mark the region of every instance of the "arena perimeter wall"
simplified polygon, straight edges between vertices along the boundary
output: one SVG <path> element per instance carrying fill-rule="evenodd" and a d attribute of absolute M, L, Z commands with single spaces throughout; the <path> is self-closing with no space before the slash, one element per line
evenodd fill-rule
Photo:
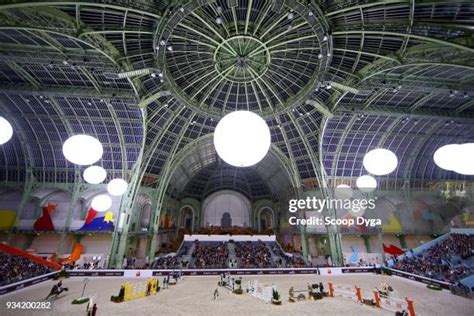
<path fill-rule="evenodd" d="M 277 275 L 300 274 L 306 274 L 337 275 L 349 273 L 374 273 L 374 267 L 352 267 L 348 268 L 334 267 L 329 268 L 292 268 L 270 269 L 189 269 L 181 270 L 182 275 L 193 276 L 208 276 L 219 275 L 223 273 L 230 273 L 234 275 Z M 103 277 L 148 278 L 154 276 L 165 276 L 177 271 L 177 269 L 163 269 L 159 270 L 68 270 L 69 277 Z M 8 285 L 0 288 L 0 295 L 2 295 L 46 281 L 55 277 L 60 272 L 55 272 L 45 275 Z"/>
<path fill-rule="evenodd" d="M 450 289 L 451 284 L 450 283 L 432 279 L 425 277 L 398 270 L 390 268 L 385 267 L 384 269 L 389 270 L 392 274 L 397 276 L 415 281 L 429 285 L 435 285 L 447 290 L 451 290 Z"/>
<path fill-rule="evenodd" d="M 1 287 L 0 288 L 0 295 L 2 295 L 15 291 L 46 281 L 55 278 L 59 273 L 59 271 L 55 271 L 47 274 L 29 279 L 11 284 Z"/>
<path fill-rule="evenodd" d="M 326 268 L 292 268 L 270 269 L 187 269 L 181 270 L 182 275 L 189 276 L 216 276 L 225 273 L 230 273 L 233 275 L 297 275 L 307 274 L 319 275 L 337 275 L 357 273 L 374 273 L 374 267 L 328 267 Z M 155 276 L 165 276 L 177 271 L 172 269 L 159 269 L 155 270 L 68 270 L 69 277 L 104 277 L 143 278 L 147 278 Z M 30 279 L 5 286 L 0 288 L 0 295 L 2 295 L 46 281 L 55 277 L 60 272 L 53 272 L 48 274 Z M 394 275 L 427 284 L 437 285 L 445 289 L 450 289 L 450 284 L 445 282 L 439 281 L 416 275 L 385 267 Z"/>

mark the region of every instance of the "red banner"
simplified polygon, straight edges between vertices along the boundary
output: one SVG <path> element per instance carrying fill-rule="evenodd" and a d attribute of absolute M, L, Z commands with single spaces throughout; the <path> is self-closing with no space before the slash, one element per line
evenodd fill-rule
<path fill-rule="evenodd" d="M 31 254 L 26 251 L 21 250 L 10 246 L 4 243 L 0 243 L 0 250 L 1 250 L 12 255 L 22 256 L 40 264 L 50 267 L 54 268 L 55 270 L 59 270 L 61 269 L 61 265 L 49 261 L 37 256 Z"/>

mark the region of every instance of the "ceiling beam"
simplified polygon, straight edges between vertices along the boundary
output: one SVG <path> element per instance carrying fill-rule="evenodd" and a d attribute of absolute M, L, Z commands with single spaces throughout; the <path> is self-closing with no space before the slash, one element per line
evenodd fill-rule
<path fill-rule="evenodd" d="M 79 97 L 102 98 L 115 98 L 135 100 L 133 92 L 131 90 L 113 89 L 104 89 L 103 87 L 99 93 L 94 87 L 87 88 L 89 87 L 59 86 L 43 86 L 39 88 L 30 85 L 18 83 L 0 83 L 0 92 L 8 94 L 17 94 L 38 96 L 41 95 L 49 97 Z"/>
<path fill-rule="evenodd" d="M 454 112 L 457 114 L 458 114 L 468 109 L 469 108 L 474 107 L 474 100 L 471 100 L 462 105 L 457 108 Z"/>
<path fill-rule="evenodd" d="M 96 7 L 100 9 L 107 9 L 105 8 L 116 10 L 133 12 L 139 14 L 145 15 L 155 19 L 161 18 L 161 14 L 153 13 L 153 6 L 148 6 L 138 9 L 135 0 L 134 7 L 129 7 L 125 4 L 117 5 L 112 4 L 117 1 L 110 1 L 111 3 L 84 1 L 26 1 L 22 2 L 17 2 L 8 4 L 0 5 L 0 10 L 19 9 L 19 8 L 34 7 L 51 6 L 55 7 L 60 6 L 73 6 L 92 7 Z M 138 4 L 142 6 L 142 4 Z"/>
<path fill-rule="evenodd" d="M 430 37 L 404 33 L 385 31 L 379 31 L 357 30 L 351 30 L 349 31 L 339 31 L 331 33 L 333 36 L 342 35 L 370 35 L 389 36 L 406 37 L 418 40 L 435 43 L 445 46 L 450 46 L 458 49 L 467 51 L 474 54 L 474 48 L 458 44 L 454 42 L 442 40 L 435 38 Z"/>
<path fill-rule="evenodd" d="M 381 115 L 419 117 L 427 117 L 453 119 L 464 120 L 472 122 L 474 121 L 474 113 L 455 113 L 455 111 L 447 109 L 446 110 L 440 109 L 421 109 L 419 108 L 413 111 L 408 108 L 402 108 L 393 106 L 369 106 L 364 108 L 363 104 L 352 104 L 347 105 L 339 105 L 335 114 L 336 116 L 338 111 L 359 113 Z"/>
<path fill-rule="evenodd" d="M 376 6 L 382 6 L 386 4 L 394 4 L 396 3 L 405 4 L 408 2 L 405 0 L 406 1 L 400 0 L 385 0 L 383 1 L 371 2 L 364 4 L 353 6 L 351 6 L 337 10 L 330 12 L 326 13 L 325 16 L 328 17 L 336 16 L 342 13 L 368 8 Z"/>

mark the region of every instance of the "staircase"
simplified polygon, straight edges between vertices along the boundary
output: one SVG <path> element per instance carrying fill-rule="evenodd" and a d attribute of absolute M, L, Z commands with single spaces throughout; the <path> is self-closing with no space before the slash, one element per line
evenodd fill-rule
<path fill-rule="evenodd" d="M 185 254 L 181 255 L 179 259 L 180 265 L 182 261 L 186 261 L 190 264 L 187 265 L 191 265 L 192 261 L 192 254 L 194 250 L 196 244 L 192 243 L 188 250 Z M 186 266 L 182 266 L 182 268 L 187 268 Z"/>
<path fill-rule="evenodd" d="M 227 243 L 227 247 L 229 256 L 229 260 L 228 260 L 227 264 L 229 268 L 237 268 L 238 263 L 238 259 L 235 252 L 235 247 L 234 243 Z M 233 263 L 235 264 L 232 264 Z"/>
<path fill-rule="evenodd" d="M 286 262 L 285 259 L 277 255 L 272 249 L 271 244 L 266 244 L 266 246 L 271 254 L 272 259 L 271 259 L 273 263 L 276 267 L 284 267 L 286 266 Z M 282 263 L 281 265 L 278 263 L 281 258 Z"/>

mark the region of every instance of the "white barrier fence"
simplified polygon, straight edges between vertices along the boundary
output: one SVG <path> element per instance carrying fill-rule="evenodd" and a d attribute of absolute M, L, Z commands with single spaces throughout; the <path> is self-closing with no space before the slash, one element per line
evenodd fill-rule
<path fill-rule="evenodd" d="M 273 292 L 273 287 L 260 284 L 257 279 L 253 281 L 249 281 L 248 284 L 248 292 L 253 296 L 266 302 L 266 303 L 270 303 L 272 298 Z"/>

